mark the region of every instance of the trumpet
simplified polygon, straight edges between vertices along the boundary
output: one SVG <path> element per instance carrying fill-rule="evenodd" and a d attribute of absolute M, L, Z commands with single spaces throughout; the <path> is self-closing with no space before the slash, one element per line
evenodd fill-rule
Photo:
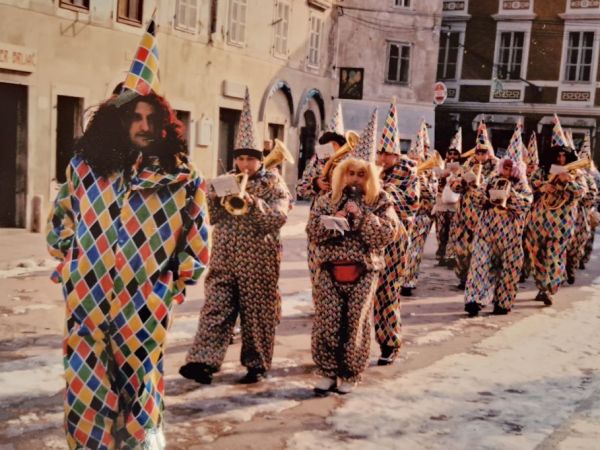
<path fill-rule="evenodd" d="M 249 176 L 247 172 L 235 174 L 240 186 L 240 191 L 238 194 L 230 195 L 221 198 L 221 204 L 228 213 L 235 216 L 238 216 L 247 214 L 249 207 L 248 203 L 245 197 L 247 184 Z"/>
<path fill-rule="evenodd" d="M 275 144 L 273 149 L 267 156 L 264 160 L 263 164 L 266 170 L 270 170 L 286 161 L 294 165 L 294 159 L 291 153 L 282 141 L 275 139 Z"/>
<path fill-rule="evenodd" d="M 541 199 L 542 202 L 545 207 L 550 210 L 556 210 L 563 206 L 567 202 L 567 197 L 563 195 L 557 195 L 553 192 L 545 192 Z M 574 175 L 578 169 L 590 169 L 592 164 L 590 160 L 586 158 L 572 162 L 563 166 L 566 172 Z M 549 176 L 548 181 L 551 185 L 556 185 L 558 181 L 557 178 L 559 174 L 554 173 Z"/>
<path fill-rule="evenodd" d="M 439 153 L 440 152 L 434 151 L 433 156 L 419 164 L 417 167 L 417 173 L 420 174 L 428 170 L 435 168 L 444 169 L 444 162 Z"/>
<path fill-rule="evenodd" d="M 473 147 L 473 148 L 462 154 L 460 156 L 461 159 L 467 159 L 474 155 L 476 147 Z"/>
<path fill-rule="evenodd" d="M 489 193 L 490 201 L 494 206 L 502 209 L 506 209 L 508 200 L 512 186 L 512 184 L 509 179 L 501 177 L 502 178 L 495 178 L 490 186 Z"/>
<path fill-rule="evenodd" d="M 359 134 L 354 131 L 350 130 L 345 135 L 346 140 L 346 144 L 345 144 L 337 150 L 335 154 L 331 156 L 327 162 L 324 167 L 321 175 L 324 179 L 328 179 L 330 177 L 331 173 L 337 164 L 339 164 L 346 155 L 353 151 L 358 143 L 360 138 Z"/>

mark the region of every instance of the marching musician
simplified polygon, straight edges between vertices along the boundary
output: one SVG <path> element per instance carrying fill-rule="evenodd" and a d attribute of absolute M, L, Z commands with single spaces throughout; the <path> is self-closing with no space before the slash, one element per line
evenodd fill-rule
<path fill-rule="evenodd" d="M 436 257 L 439 266 L 447 266 L 451 268 L 454 266 L 454 262 L 453 247 L 448 245 L 450 230 L 453 224 L 458 206 L 459 196 L 451 191 L 449 184 L 450 180 L 457 174 L 460 167 L 459 161 L 462 150 L 462 130 L 460 127 L 452 140 L 446 153 L 444 169 L 440 169 L 438 189 L 434 211 L 434 217 L 438 247 L 436 253 Z"/>
<path fill-rule="evenodd" d="M 234 162 L 237 173 L 247 180 L 245 191 L 236 200 L 243 200 L 242 211 L 232 209 L 233 202 L 227 203 L 228 198 L 218 198 L 213 190 L 208 195 L 210 223 L 213 227 L 213 251 L 205 284 L 206 301 L 200 314 L 198 329 L 192 346 L 188 352 L 185 365 L 180 368 L 180 375 L 203 384 L 210 384 L 214 373 L 219 370 L 230 342 L 236 319 L 240 316 L 242 341 L 241 362 L 247 369 L 247 374 L 238 382 L 246 384 L 261 381 L 271 366 L 274 346 L 275 329 L 280 317 L 281 304 L 278 283 L 281 255 L 280 230 L 287 220 L 289 201 L 287 189 L 280 176 L 265 168 L 263 164 L 263 152 L 256 148 L 248 94 L 247 90 L 234 152 Z"/>
<path fill-rule="evenodd" d="M 384 267 L 383 249 L 398 236 L 399 222 L 390 196 L 381 189 L 378 170 L 374 164 L 375 142 L 374 127 L 367 127 L 352 156 L 338 165 L 333 172 L 332 191 L 319 197 L 311 211 L 307 227 L 308 240 L 315 246 L 315 260 L 317 267 L 313 291 L 315 311 L 312 333 L 312 353 L 320 378 L 315 386 L 315 393 L 324 394 L 334 389 L 343 394 L 351 392 L 367 365 L 370 349 L 373 300 L 381 271 Z M 332 219 L 347 219 L 347 231 L 341 232 L 326 226 L 326 219 Z"/>
<path fill-rule="evenodd" d="M 540 187 L 541 195 L 531 208 L 531 218 L 527 227 L 525 240 L 532 262 L 532 266 L 535 283 L 539 291 L 535 300 L 542 301 L 549 307 L 553 302 L 553 296 L 558 290 L 565 270 L 567 246 L 574 230 L 578 201 L 586 192 L 585 186 L 578 180 L 580 177 L 565 171 L 554 175 L 550 175 Z M 557 117 L 555 115 L 551 150 L 556 156 L 556 165 L 565 166 L 569 161 L 573 162 L 576 158 L 573 152 L 569 149 L 567 140 Z"/>
<path fill-rule="evenodd" d="M 407 251 L 409 239 L 407 230 L 411 229 L 418 204 L 419 197 L 418 182 L 415 163 L 401 153 L 397 121 L 397 110 L 392 102 L 378 148 L 377 163 L 382 170 L 381 174 L 383 189 L 391 196 L 395 210 L 400 220 L 400 234 L 398 238 L 385 247 L 384 259 L 385 267 L 381 272 L 374 302 L 374 318 L 375 336 L 380 348 L 380 356 L 378 360 L 378 365 L 388 365 L 393 363 L 398 356 L 402 341 L 401 330 L 401 305 L 400 291 L 402 275 L 406 264 Z"/>
<path fill-rule="evenodd" d="M 522 235 L 526 217 L 532 202 L 532 194 L 525 175 L 525 166 L 521 159 L 524 149 L 521 136 L 522 126 L 518 123 L 505 158 L 500 161 L 498 170 L 479 187 L 472 191 L 475 206 L 478 210 L 479 220 L 473 238 L 473 248 L 465 291 L 465 311 L 471 316 L 476 316 L 486 304 L 493 303 L 493 314 L 507 314 L 512 308 L 517 292 L 523 258 Z"/>
<path fill-rule="evenodd" d="M 473 236 L 479 220 L 479 212 L 474 201 L 474 195 L 478 189 L 496 169 L 498 160 L 494 155 L 494 151 L 488 136 L 485 124 L 482 120 L 478 126 L 476 144 L 474 151 L 474 156 L 469 157 L 462 167 L 458 177 L 450 182 L 451 191 L 461 194 L 458 210 L 455 219 L 455 226 L 451 228 L 450 242 L 453 249 L 455 260 L 455 265 L 454 269 L 459 281 L 458 289 L 464 290 L 470 265 Z"/>

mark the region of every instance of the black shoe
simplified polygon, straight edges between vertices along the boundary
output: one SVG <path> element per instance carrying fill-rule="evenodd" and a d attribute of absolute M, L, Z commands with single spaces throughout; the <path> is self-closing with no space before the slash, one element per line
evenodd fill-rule
<path fill-rule="evenodd" d="M 551 296 L 547 293 L 544 292 L 544 296 L 543 296 L 542 300 L 545 306 L 550 306 L 553 304 L 553 300 Z"/>
<path fill-rule="evenodd" d="M 402 287 L 400 292 L 401 296 L 406 296 L 406 297 L 414 295 L 412 293 L 413 288 L 407 287 Z"/>
<path fill-rule="evenodd" d="M 581 270 L 585 270 L 585 264 L 582 260 L 579 265 L 579 269 Z"/>
<path fill-rule="evenodd" d="M 494 307 L 492 313 L 494 315 L 505 315 L 509 313 L 510 311 L 510 309 L 508 309 L 501 307 L 498 304 L 494 304 Z"/>
<path fill-rule="evenodd" d="M 464 310 L 467 312 L 469 317 L 473 317 L 478 316 L 480 309 L 481 311 L 481 307 L 478 303 L 474 302 L 470 302 L 465 304 Z"/>
<path fill-rule="evenodd" d="M 575 275 L 573 274 L 568 274 L 567 277 L 567 282 L 570 286 L 571 285 L 575 283 Z"/>
<path fill-rule="evenodd" d="M 446 259 L 446 267 L 451 270 L 455 268 L 456 264 L 455 260 L 453 259 Z"/>
<path fill-rule="evenodd" d="M 245 376 L 238 380 L 238 384 L 253 384 L 262 381 L 266 378 L 266 371 L 263 369 L 254 369 L 250 368 Z"/>
<path fill-rule="evenodd" d="M 212 382 L 213 374 L 212 376 L 213 371 L 210 367 L 205 364 L 196 362 L 190 362 L 180 367 L 179 374 L 185 378 L 195 381 L 201 384 L 210 385 Z"/>
<path fill-rule="evenodd" d="M 462 281 L 455 287 L 459 290 L 465 290 L 466 286 L 466 283 Z"/>
<path fill-rule="evenodd" d="M 437 260 L 439 261 L 438 262 L 437 265 L 441 267 L 443 267 L 447 266 L 447 260 L 443 259 L 445 258 L 441 258 Z"/>
<path fill-rule="evenodd" d="M 527 279 L 527 276 L 525 274 L 521 274 L 519 281 L 519 283 L 525 283 Z"/>
<path fill-rule="evenodd" d="M 399 352 L 399 348 L 385 345 L 381 345 L 381 355 L 378 360 L 377 363 L 378 366 L 383 366 L 392 364 L 395 360 Z"/>

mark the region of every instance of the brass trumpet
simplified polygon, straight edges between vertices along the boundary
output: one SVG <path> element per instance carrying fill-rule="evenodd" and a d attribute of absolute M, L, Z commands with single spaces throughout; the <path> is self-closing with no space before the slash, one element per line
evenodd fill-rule
<path fill-rule="evenodd" d="M 438 167 L 436 168 L 444 169 L 444 162 L 439 153 L 440 152 L 434 151 L 433 156 L 419 164 L 417 167 L 417 174 L 421 174 L 426 171 Z"/>
<path fill-rule="evenodd" d="M 246 193 L 246 188 L 249 176 L 247 172 L 235 174 L 240 186 L 240 191 L 238 194 L 230 195 L 221 198 L 221 204 L 228 213 L 235 216 L 246 215 L 249 209 L 248 203 L 245 197 Z"/>
<path fill-rule="evenodd" d="M 563 206 L 567 202 L 567 197 L 563 195 L 556 195 L 555 193 L 545 192 L 544 193 L 541 199 L 544 206 L 549 210 L 556 210 Z M 567 172 L 574 176 L 578 169 L 590 169 L 592 164 L 590 160 L 586 158 L 572 162 L 563 166 L 566 172 Z M 551 174 L 548 179 L 548 182 L 553 185 L 557 185 L 557 178 L 559 174 Z"/>
<path fill-rule="evenodd" d="M 360 138 L 359 134 L 354 131 L 350 130 L 345 135 L 346 140 L 346 144 L 345 144 L 337 150 L 335 154 L 330 157 L 325 165 L 321 176 L 326 180 L 331 175 L 330 173 L 348 153 L 352 152 L 358 143 Z"/>
<path fill-rule="evenodd" d="M 281 164 L 286 161 L 294 165 L 294 159 L 291 153 L 287 148 L 283 142 L 278 139 L 275 139 L 275 144 L 273 149 L 267 156 L 264 160 L 263 163 L 266 170 L 269 170 Z"/>
<path fill-rule="evenodd" d="M 507 203 L 509 197 L 512 184 L 509 179 L 505 178 L 495 178 L 490 186 L 489 190 L 489 194 L 490 200 L 493 205 L 502 209 L 506 209 Z"/>

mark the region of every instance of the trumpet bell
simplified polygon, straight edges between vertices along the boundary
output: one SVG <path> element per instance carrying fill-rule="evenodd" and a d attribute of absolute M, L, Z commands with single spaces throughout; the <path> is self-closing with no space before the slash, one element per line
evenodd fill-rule
<path fill-rule="evenodd" d="M 323 178 L 327 179 L 331 172 L 332 172 L 336 165 L 340 163 L 344 157 L 354 150 L 360 139 L 359 134 L 354 131 L 350 130 L 345 134 L 346 144 L 339 148 L 333 156 L 331 156 L 325 165 L 322 174 Z"/>
<path fill-rule="evenodd" d="M 294 165 L 294 158 L 289 150 L 281 140 L 275 138 L 275 144 L 273 149 L 267 156 L 263 162 L 266 169 L 269 170 L 281 164 L 286 161 Z"/>

